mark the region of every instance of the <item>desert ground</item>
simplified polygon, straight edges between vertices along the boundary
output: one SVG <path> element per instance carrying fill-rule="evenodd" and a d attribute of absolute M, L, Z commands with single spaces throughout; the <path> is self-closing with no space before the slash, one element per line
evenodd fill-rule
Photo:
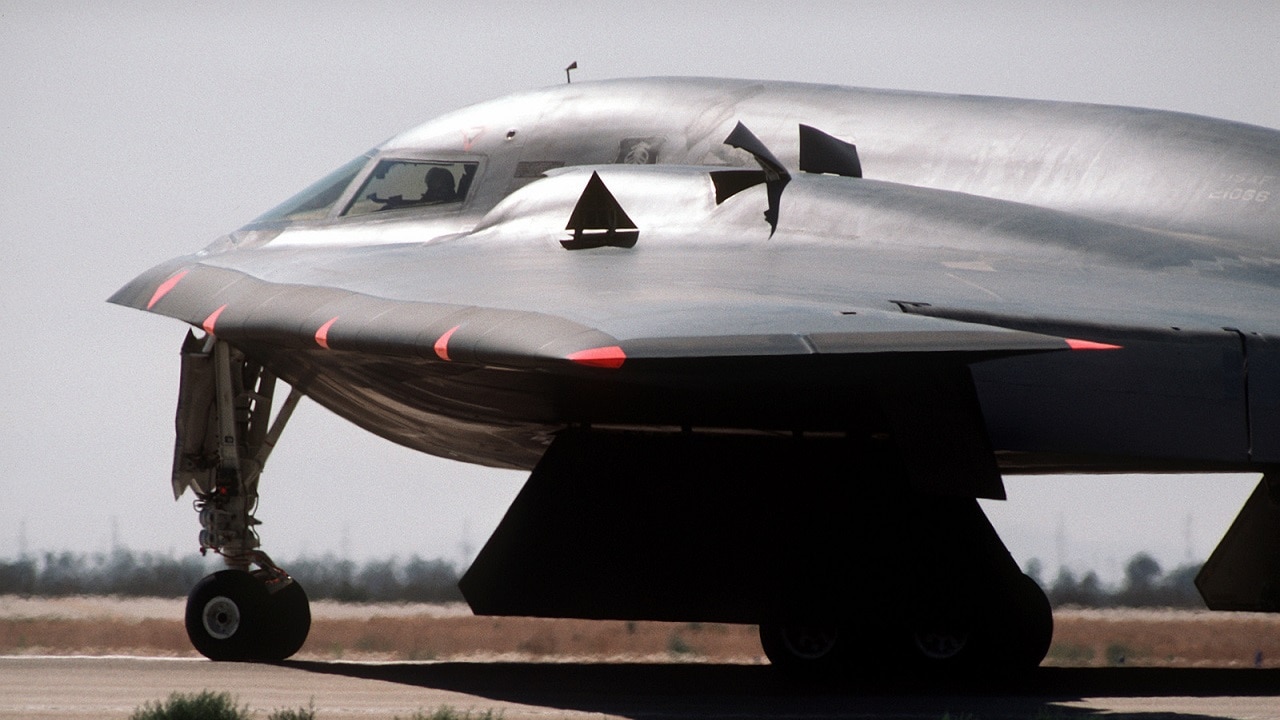
<path fill-rule="evenodd" d="M 316 660 L 566 662 L 687 662 L 765 664 L 754 627 L 724 624 L 561 620 L 473 616 L 464 605 L 388 604 L 349 604 L 321 601 L 312 603 L 313 623 L 310 637 L 295 659 Z M 1054 639 L 1045 666 L 1096 667 L 1114 666 L 1212 668 L 1247 667 L 1280 668 L 1280 615 L 1179 610 L 1061 608 L 1056 611 Z M 30 598 L 0 595 L 0 655 L 54 655 L 195 657 L 182 626 L 184 599 L 92 597 Z"/>
<path fill-rule="evenodd" d="M 190 647 L 181 621 L 185 600 L 78 597 L 47 599 L 0 596 L 0 720 L 96 720 L 128 717 L 134 709 L 181 691 L 230 690 L 262 718 L 267 710 L 314 706 L 325 720 L 388 720 L 401 717 L 496 717 L 505 720 L 588 720 L 652 718 L 774 718 L 828 720 L 835 717 L 1000 720 L 1157 720 L 1163 718 L 1280 718 L 1276 692 L 1280 669 L 1280 618 L 1264 615 L 1158 610 L 1058 610 L 1054 643 L 1043 668 L 1013 684 L 995 676 L 973 685 L 853 680 L 849 686 L 795 683 L 767 668 L 753 627 L 712 624 L 587 621 L 476 617 L 463 605 L 313 603 L 314 625 L 308 642 L 293 661 L 272 665 L 202 662 Z"/>

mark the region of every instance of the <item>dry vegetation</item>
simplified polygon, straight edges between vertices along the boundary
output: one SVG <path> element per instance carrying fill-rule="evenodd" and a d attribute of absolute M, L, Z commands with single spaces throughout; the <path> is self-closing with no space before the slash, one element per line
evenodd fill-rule
<path fill-rule="evenodd" d="M 1280 667 L 1280 615 L 1253 613 L 1216 613 L 1204 610 L 1110 609 L 1060 609 L 1055 612 L 1054 638 L 1046 664 L 1064 666 L 1128 665 L 1178 667 Z"/>
<path fill-rule="evenodd" d="M 345 604 L 321 600 L 312 604 L 313 624 L 309 639 L 297 657 L 302 659 L 453 660 L 495 659 L 557 661 L 583 660 L 764 662 L 753 627 L 718 624 L 590 621 L 478 617 L 459 604 Z M 195 656 L 182 626 L 183 600 L 100 598 L 21 598 L 0 595 L 0 654 L 55 654 Z"/>
<path fill-rule="evenodd" d="M 560 620 L 476 617 L 460 605 L 389 604 L 352 605 L 321 601 L 313 604 L 313 632 L 299 655 L 300 659 L 612 661 L 764 663 L 754 627 L 715 624 Z M 1142 666 L 1280 667 L 1280 616 L 1177 610 L 1095 610 L 1059 609 L 1054 640 L 1046 665 L 1097 666 L 1120 664 Z M 92 654 L 195 656 L 182 627 L 183 600 L 92 598 L 26 599 L 0 595 L 0 654 Z"/>

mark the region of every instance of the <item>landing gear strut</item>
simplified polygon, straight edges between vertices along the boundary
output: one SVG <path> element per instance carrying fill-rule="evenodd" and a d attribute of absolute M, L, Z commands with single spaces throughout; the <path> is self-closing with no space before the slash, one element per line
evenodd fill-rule
<path fill-rule="evenodd" d="M 276 377 L 212 334 L 200 339 L 189 333 L 182 351 L 182 373 L 176 422 L 177 436 L 172 482 L 176 499 L 189 487 L 196 496 L 195 506 L 202 526 L 199 538 L 202 555 L 210 550 L 222 556 L 229 568 L 203 578 L 189 594 L 185 617 L 187 633 L 196 650 L 212 660 L 278 661 L 291 656 L 303 645 L 310 628 L 309 602 L 303 588 L 260 549 L 255 513 L 259 497 L 258 482 L 262 469 L 302 394 L 292 389 L 273 422 L 270 418 Z"/>

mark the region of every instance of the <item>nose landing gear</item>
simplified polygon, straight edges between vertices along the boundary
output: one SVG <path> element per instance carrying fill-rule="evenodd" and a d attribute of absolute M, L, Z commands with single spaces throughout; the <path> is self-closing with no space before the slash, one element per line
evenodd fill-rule
<path fill-rule="evenodd" d="M 258 482 L 263 466 L 302 394 L 292 390 L 272 423 L 270 417 L 276 377 L 212 334 L 200 339 L 190 334 L 183 346 L 181 382 L 176 422 L 177 434 L 173 476 L 175 499 L 190 487 L 197 497 L 195 504 L 201 522 L 200 551 L 220 554 L 229 568 L 204 577 L 189 594 L 184 623 L 191 642 L 199 652 L 212 660 L 280 661 L 296 653 L 304 643 L 310 628 L 309 600 L 300 584 L 261 551 L 257 527 Z"/>
<path fill-rule="evenodd" d="M 260 574 L 228 568 L 205 577 L 193 589 L 188 598 L 185 616 L 186 629 L 193 646 L 203 655 L 213 660 L 280 661 L 296 653 L 305 641 L 310 627 L 309 601 L 301 585 L 292 579 L 276 580 L 277 587 L 272 588 L 270 580 L 264 582 Z"/>

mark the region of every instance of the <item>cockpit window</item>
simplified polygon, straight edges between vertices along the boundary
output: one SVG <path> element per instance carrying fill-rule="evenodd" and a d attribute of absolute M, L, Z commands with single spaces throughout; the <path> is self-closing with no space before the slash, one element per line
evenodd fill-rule
<path fill-rule="evenodd" d="M 371 151 L 356 158 L 326 176 L 279 205 L 260 216 L 253 222 L 317 220 L 325 218 L 333 205 L 372 157 Z"/>
<path fill-rule="evenodd" d="M 418 161 L 388 159 L 379 162 L 342 215 L 350 216 L 392 210 L 459 203 L 463 202 L 474 179 L 478 166 L 476 162 Z"/>

